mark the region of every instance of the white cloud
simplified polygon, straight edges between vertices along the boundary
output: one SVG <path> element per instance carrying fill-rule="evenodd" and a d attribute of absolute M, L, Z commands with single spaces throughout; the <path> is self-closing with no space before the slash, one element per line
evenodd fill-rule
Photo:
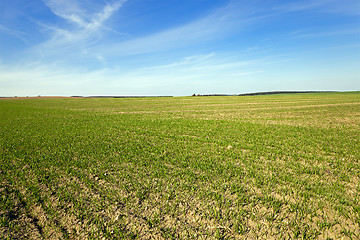
<path fill-rule="evenodd" d="M 125 0 L 120 1 L 113 4 L 106 3 L 106 6 L 101 6 L 103 10 L 99 11 L 86 9 L 86 4 L 89 2 L 81 2 L 74 0 L 47 0 L 46 4 L 51 10 L 54 14 L 62 18 L 75 25 L 75 27 L 61 28 L 49 25 L 42 23 L 55 33 L 53 36 L 45 45 L 51 46 L 53 44 L 57 45 L 64 43 L 68 44 L 69 42 L 74 41 L 84 40 L 97 34 L 99 34 L 100 30 L 109 28 L 103 24 L 121 7 Z"/>
<path fill-rule="evenodd" d="M 89 58 L 93 61 L 99 61 L 102 65 L 106 60 L 101 52 L 95 52 L 88 50 L 92 46 L 102 44 L 100 40 L 104 38 L 106 33 L 110 31 L 114 32 L 107 22 L 123 4 L 127 0 L 120 0 L 113 3 L 106 3 L 102 4 L 96 1 L 68 0 L 46 0 L 46 4 L 52 12 L 63 20 L 65 20 L 65 24 L 50 24 L 46 22 L 35 21 L 40 27 L 50 33 L 49 37 L 41 43 L 33 46 L 25 51 L 24 59 L 33 59 L 34 57 L 45 62 L 61 62 L 70 64 L 73 62 L 87 62 Z"/>

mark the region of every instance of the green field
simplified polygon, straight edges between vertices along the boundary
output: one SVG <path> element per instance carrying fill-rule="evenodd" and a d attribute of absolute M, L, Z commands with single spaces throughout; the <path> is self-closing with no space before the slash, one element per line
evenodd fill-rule
<path fill-rule="evenodd" d="M 33 99 L 0 99 L 0 238 L 43 239 L 279 239 L 360 239 L 360 92 L 344 93 L 290 94 L 256 96 L 144 98 L 103 99 L 93 98 Z"/>

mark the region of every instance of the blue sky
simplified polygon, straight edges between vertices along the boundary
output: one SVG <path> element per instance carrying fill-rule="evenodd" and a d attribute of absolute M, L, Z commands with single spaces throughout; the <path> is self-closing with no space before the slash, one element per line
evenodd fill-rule
<path fill-rule="evenodd" d="M 343 91 L 360 90 L 360 2 L 356 0 L 254 0 L 250 1 L 234 0 L 94 0 L 0 0 L 0 96 L 73 95 L 163 95 L 184 96 L 196 93 L 206 94 L 219 93 L 233 94 L 262 91 L 289 90 L 336 90 Z"/>

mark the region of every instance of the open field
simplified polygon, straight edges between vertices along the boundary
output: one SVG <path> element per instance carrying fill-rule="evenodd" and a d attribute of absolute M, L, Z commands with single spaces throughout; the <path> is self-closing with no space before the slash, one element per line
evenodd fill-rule
<path fill-rule="evenodd" d="M 360 239 L 360 92 L 348 93 L 292 94 L 262 96 L 200 97 L 107 99 L 74 98 L 50 99 L 1 99 L 0 105 L 0 234 L 3 238 L 46 239 L 272 239 Z"/>

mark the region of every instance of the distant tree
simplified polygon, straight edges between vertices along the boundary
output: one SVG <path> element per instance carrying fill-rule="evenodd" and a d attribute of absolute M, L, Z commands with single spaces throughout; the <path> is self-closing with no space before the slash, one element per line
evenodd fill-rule
<path fill-rule="evenodd" d="M 193 97 L 197 95 L 195 93 L 191 95 L 193 96 Z"/>

